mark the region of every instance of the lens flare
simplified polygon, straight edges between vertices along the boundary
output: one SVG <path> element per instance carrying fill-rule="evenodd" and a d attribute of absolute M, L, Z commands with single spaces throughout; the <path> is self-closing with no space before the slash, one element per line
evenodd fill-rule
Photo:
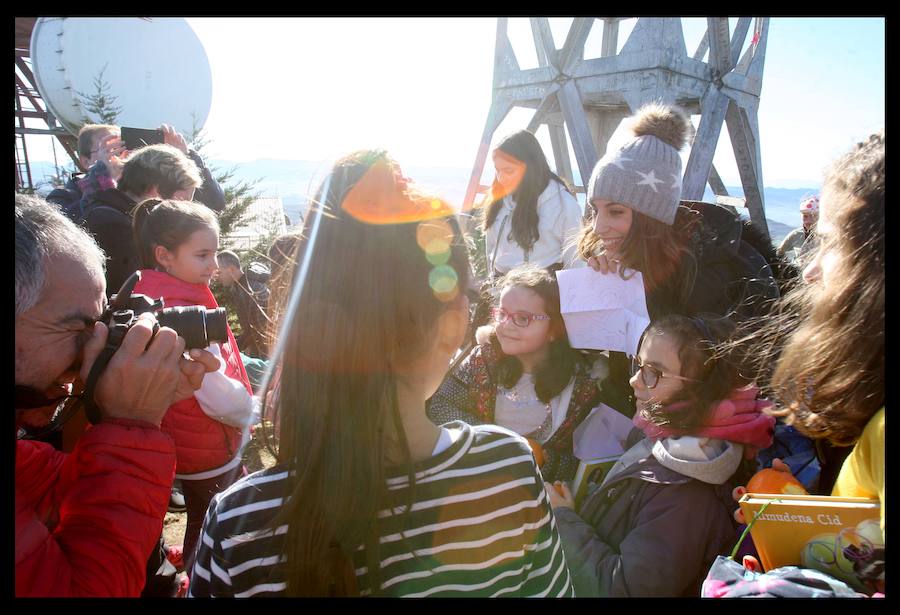
<path fill-rule="evenodd" d="M 448 203 L 436 197 L 419 192 L 414 185 L 404 178 L 397 167 L 388 159 L 378 159 L 371 165 L 360 180 L 356 182 L 341 204 L 342 209 L 360 222 L 379 225 L 415 222 L 451 216 L 456 213 Z"/>
<path fill-rule="evenodd" d="M 454 236 L 451 226 L 443 219 L 423 222 L 418 225 L 416 239 L 419 246 L 425 253 L 427 260 L 434 266 L 446 265 L 450 256 L 450 246 Z"/>

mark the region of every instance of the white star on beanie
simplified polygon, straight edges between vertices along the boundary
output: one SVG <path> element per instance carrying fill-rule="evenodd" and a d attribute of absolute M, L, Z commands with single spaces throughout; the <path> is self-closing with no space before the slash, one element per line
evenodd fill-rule
<path fill-rule="evenodd" d="M 663 180 L 657 179 L 655 176 L 655 172 L 652 168 L 649 173 L 645 173 L 638 171 L 634 171 L 643 177 L 642 181 L 638 182 L 637 185 L 647 185 L 651 187 L 655 193 L 658 193 L 656 186 L 657 183 L 664 183 Z"/>

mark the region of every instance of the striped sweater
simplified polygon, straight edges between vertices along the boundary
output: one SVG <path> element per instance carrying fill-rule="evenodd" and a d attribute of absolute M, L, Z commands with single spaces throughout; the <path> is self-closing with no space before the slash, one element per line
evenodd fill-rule
<path fill-rule="evenodd" d="M 381 534 L 380 545 L 382 595 L 410 597 L 445 596 L 528 596 L 547 597 L 574 596 L 554 517 L 549 506 L 540 475 L 525 439 L 500 427 L 489 425 L 473 427 L 459 421 L 445 425 L 463 433 L 448 449 L 416 465 L 416 499 L 409 517 L 400 509 L 380 511 Z M 271 530 L 271 522 L 280 507 L 287 472 L 277 466 L 246 477 L 215 497 L 205 517 L 198 553 L 191 573 L 190 596 L 240 597 L 284 595 L 286 584 L 281 566 L 286 525 Z M 370 594 L 362 546 L 354 556 L 358 584 L 363 595 Z M 387 480 L 390 490 L 408 489 L 407 475 L 398 473 Z"/>

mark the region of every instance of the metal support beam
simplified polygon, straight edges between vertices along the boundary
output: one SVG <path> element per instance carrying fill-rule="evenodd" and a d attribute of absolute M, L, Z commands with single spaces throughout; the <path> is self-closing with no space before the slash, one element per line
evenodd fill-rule
<path fill-rule="evenodd" d="M 565 130 L 563 126 L 553 125 L 548 126 L 557 174 L 565 179 L 570 183 L 574 185 L 572 170 L 568 148 L 568 143 Z"/>
<path fill-rule="evenodd" d="M 619 19 L 615 18 L 605 18 L 603 21 L 603 30 L 601 52 L 601 57 L 607 57 L 616 55 L 618 47 L 618 41 Z"/>

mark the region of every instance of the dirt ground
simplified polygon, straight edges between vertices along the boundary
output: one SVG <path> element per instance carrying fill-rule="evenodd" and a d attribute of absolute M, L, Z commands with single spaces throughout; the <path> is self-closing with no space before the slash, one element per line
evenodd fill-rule
<path fill-rule="evenodd" d="M 261 469 L 270 467 L 275 464 L 275 459 L 261 443 L 261 433 L 258 429 L 254 436 L 245 448 L 243 462 L 250 473 L 255 472 Z M 163 529 L 164 538 L 167 545 L 182 545 L 185 532 L 187 513 L 166 513 Z"/>

